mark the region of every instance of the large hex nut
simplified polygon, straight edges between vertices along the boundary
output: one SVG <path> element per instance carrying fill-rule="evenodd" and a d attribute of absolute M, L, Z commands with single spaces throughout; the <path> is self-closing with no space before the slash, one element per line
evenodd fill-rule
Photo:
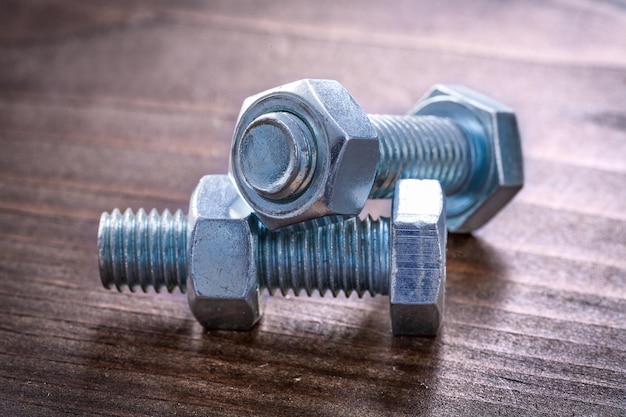
<path fill-rule="evenodd" d="M 228 175 L 212 175 L 203 177 L 191 197 L 189 214 L 188 218 L 190 235 L 188 290 L 188 298 L 191 311 L 199 322 L 207 329 L 246 330 L 254 326 L 262 315 L 262 307 L 259 301 L 259 290 L 255 258 L 256 248 L 256 235 L 254 219 L 251 215 L 251 209 L 241 198 Z"/>
<path fill-rule="evenodd" d="M 507 106 L 468 88 L 457 85 L 435 85 L 417 104 L 410 114 L 439 116 L 454 119 L 455 123 L 461 128 L 470 140 L 473 164 L 473 169 L 470 173 L 468 182 L 463 190 L 447 198 L 447 221 L 449 229 L 456 232 L 470 232 L 480 227 L 512 199 L 515 194 L 522 188 L 524 179 L 521 141 L 515 114 L 513 110 Z"/>
<path fill-rule="evenodd" d="M 444 299 L 446 275 L 446 243 L 447 237 L 444 193 L 438 181 L 426 180 L 404 179 L 397 182 L 394 197 L 391 230 L 391 257 L 389 290 L 392 330 L 395 335 L 435 336 L 442 325 L 444 313 Z"/>
<path fill-rule="evenodd" d="M 244 101 L 234 133 L 230 159 L 230 172 L 243 196 L 266 226 L 274 229 L 303 221 L 330 215 L 354 216 L 360 212 L 371 190 L 379 157 L 379 146 L 376 133 L 366 114 L 340 83 L 330 80 L 306 79 L 281 86 L 248 98 Z M 283 135 L 289 137 L 288 141 L 282 140 Z"/>

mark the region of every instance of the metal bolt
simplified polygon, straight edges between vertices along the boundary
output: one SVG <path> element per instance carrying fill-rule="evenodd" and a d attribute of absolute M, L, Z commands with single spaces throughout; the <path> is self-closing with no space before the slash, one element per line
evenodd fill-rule
<path fill-rule="evenodd" d="M 437 181 L 404 180 L 397 183 L 392 218 L 360 220 L 356 218 L 327 224 L 323 221 L 272 231 L 263 226 L 241 198 L 229 176 L 205 176 L 192 195 L 189 215 L 185 216 L 179 211 L 173 216 L 166 210 L 160 217 L 154 209 L 148 216 L 142 208 L 135 214 L 129 209 L 122 215 L 119 210 L 102 214 L 98 235 L 99 263 L 102 282 L 106 288 L 116 287 L 120 291 L 125 287 L 146 291 L 150 288 L 187 291 L 192 312 L 206 328 L 242 330 L 251 328 L 261 316 L 260 291 L 266 287 L 272 295 L 278 288 L 284 294 L 291 290 L 297 295 L 303 290 L 310 295 L 317 289 L 322 296 L 328 290 L 335 296 L 342 290 L 348 296 L 351 292 L 389 295 L 393 334 L 436 335 L 442 321 L 445 280 L 445 252 L 446 236 L 443 193 Z"/>
<path fill-rule="evenodd" d="M 301 80 L 248 98 L 244 103 L 234 135 L 231 153 L 231 173 L 243 195 L 265 224 L 273 229 L 324 215 L 357 215 L 367 199 L 392 197 L 395 184 L 401 178 L 435 179 L 440 181 L 448 198 L 447 209 L 448 228 L 454 232 L 469 232 L 483 225 L 519 191 L 523 184 L 523 166 L 519 133 L 513 109 L 460 85 L 436 85 L 408 115 L 366 115 L 340 84 L 329 80 Z M 377 138 L 378 149 L 368 148 L 371 137 Z M 265 125 L 282 127 L 263 129 Z M 339 127 L 329 130 L 328 124 Z M 319 182 L 326 187 L 316 187 Z"/>

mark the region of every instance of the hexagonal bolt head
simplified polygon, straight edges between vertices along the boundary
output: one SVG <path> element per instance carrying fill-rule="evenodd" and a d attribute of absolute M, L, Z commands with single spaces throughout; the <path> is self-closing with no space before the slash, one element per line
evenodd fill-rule
<path fill-rule="evenodd" d="M 379 158 L 379 147 L 376 134 L 366 114 L 345 89 L 337 81 L 309 79 L 284 85 L 248 98 L 244 101 L 234 133 L 230 159 L 230 171 L 244 197 L 267 227 L 273 229 L 311 219 L 331 215 L 353 216 L 361 210 L 370 192 Z"/>
<path fill-rule="evenodd" d="M 446 249 L 447 237 L 445 207 L 445 199 L 440 185 L 437 181 L 404 179 L 397 182 L 394 196 L 391 223 L 391 257 L 389 290 L 392 330 L 395 335 L 409 335 L 432 336 L 437 334 L 443 322 L 446 273 Z"/>
<path fill-rule="evenodd" d="M 262 313 L 262 306 L 259 300 L 259 286 L 257 277 L 255 228 L 251 209 L 242 199 L 228 176 L 213 175 L 203 177 L 191 197 L 188 217 L 189 249 L 187 291 L 190 308 L 197 320 L 207 329 L 248 330 L 256 324 Z"/>
<path fill-rule="evenodd" d="M 460 192 L 447 196 L 447 213 L 448 229 L 457 232 L 470 232 L 482 226 L 507 204 L 522 187 L 524 182 L 521 140 L 514 110 L 480 93 L 459 85 L 446 85 L 440 84 L 433 87 L 416 105 L 410 114 L 421 116 L 437 116 L 452 119 L 468 138 L 471 149 L 471 171 L 464 188 Z"/>

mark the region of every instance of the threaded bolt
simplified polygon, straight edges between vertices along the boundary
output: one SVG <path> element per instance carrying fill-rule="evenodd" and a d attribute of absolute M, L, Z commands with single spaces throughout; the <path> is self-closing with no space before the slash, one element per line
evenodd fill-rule
<path fill-rule="evenodd" d="M 438 179 L 446 195 L 451 195 L 461 190 L 471 171 L 472 163 L 470 145 L 465 135 L 452 119 L 433 116 L 407 116 L 367 115 L 377 132 L 380 150 L 380 158 L 370 198 L 388 198 L 393 195 L 395 183 L 401 178 Z"/>
<path fill-rule="evenodd" d="M 279 290 L 284 294 L 291 290 L 298 296 L 303 290 L 310 296 L 317 289 L 322 296 L 329 291 L 336 297 L 342 290 L 348 297 L 352 292 L 389 295 L 393 334 L 435 335 L 442 321 L 445 280 L 445 202 L 440 184 L 436 181 L 402 180 L 396 185 L 392 218 L 339 220 L 324 218 L 273 231 L 265 227 L 244 202 L 229 176 L 211 175 L 203 178 L 192 195 L 189 216 L 179 211 L 172 215 L 166 210 L 161 216 L 153 209 L 148 216 L 142 208 L 135 214 L 129 209 L 123 214 L 118 210 L 102 214 L 98 235 L 98 248 L 101 279 L 105 288 L 158 289 L 165 287 L 171 292 L 177 287 L 188 295 L 191 310 L 200 323 L 208 329 L 248 330 L 260 319 L 262 307 L 259 301 L 259 290 L 266 289 L 272 294 Z"/>
<path fill-rule="evenodd" d="M 256 220 L 258 248 L 256 254 L 259 288 L 268 289 L 271 295 L 278 289 L 285 295 L 291 288 L 297 296 L 304 289 L 309 296 L 317 289 L 322 296 L 329 290 L 336 297 L 341 290 L 348 296 L 355 290 L 360 297 L 364 293 L 388 295 L 389 255 L 389 217 L 376 220 L 368 217 L 363 220 L 356 218 L 318 226 L 317 222 L 310 222 L 291 229 L 271 231 Z M 164 286 L 170 293 L 177 287 L 182 292 L 186 292 L 187 268 L 187 246 L 188 224 L 185 216 L 179 209 L 173 217 L 167 209 L 160 216 L 154 208 L 148 216 L 142 208 L 135 215 L 129 208 L 122 214 L 116 209 L 111 214 L 102 213 L 98 235 L 99 260 L 101 279 L 104 287 L 108 289 L 114 287 L 120 291 L 126 287 L 134 292 L 138 286 L 146 293 L 152 286 L 157 292 Z"/>
<path fill-rule="evenodd" d="M 395 183 L 404 178 L 439 180 L 448 198 L 447 225 L 452 232 L 469 232 L 483 225 L 519 191 L 523 184 L 523 165 L 519 134 L 514 110 L 470 89 L 455 85 L 438 85 L 433 87 L 408 115 L 367 115 L 339 83 L 331 80 L 312 80 L 308 79 L 284 85 L 249 98 L 244 102 L 233 138 L 230 171 L 244 197 L 267 227 L 275 229 L 320 216 L 338 214 L 346 216 L 359 214 L 367 198 L 387 198 L 392 197 Z"/>
<path fill-rule="evenodd" d="M 341 290 L 348 296 L 355 290 L 360 298 L 365 293 L 387 295 L 389 286 L 390 218 L 380 218 L 375 220 L 368 216 L 362 220 L 355 218 L 340 222 L 295 231 L 285 230 L 271 231 L 264 227 L 259 229 L 258 239 L 257 264 L 260 288 L 267 288 L 272 295 L 278 289 L 285 295 L 291 288 L 297 296 L 303 289 L 309 296 L 317 289 L 322 296 L 329 290 L 336 297 Z"/>
<path fill-rule="evenodd" d="M 116 208 L 111 214 L 105 212 L 101 215 L 98 233 L 98 249 L 100 274 L 103 286 L 109 290 L 114 285 L 120 292 L 125 286 L 134 292 L 138 285 L 145 293 L 151 286 L 158 292 L 165 286 L 170 293 L 178 287 L 182 292 L 186 292 L 187 266 L 187 218 L 180 209 L 173 215 L 166 209 L 161 216 L 154 208 L 148 216 L 142 208 L 135 215 L 129 208 L 123 214 Z"/>

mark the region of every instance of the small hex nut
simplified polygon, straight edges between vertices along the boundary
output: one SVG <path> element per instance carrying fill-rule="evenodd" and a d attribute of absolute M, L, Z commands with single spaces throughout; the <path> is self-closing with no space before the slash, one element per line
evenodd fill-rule
<path fill-rule="evenodd" d="M 262 307 L 259 301 L 259 290 L 255 258 L 256 246 L 254 218 L 251 214 L 251 209 L 241 198 L 228 175 L 208 175 L 201 179 L 191 198 L 188 219 L 190 234 L 188 292 L 188 299 L 191 311 L 199 322 L 207 329 L 247 330 L 253 327 L 261 317 Z"/>
<path fill-rule="evenodd" d="M 281 86 L 250 97 L 244 101 L 234 133 L 230 159 L 230 172 L 244 198 L 252 207 L 263 223 L 269 228 L 274 229 L 312 219 L 330 215 L 355 216 L 361 211 L 372 187 L 379 158 L 379 146 L 376 132 L 366 114 L 341 84 L 332 80 L 305 79 Z M 242 140 L 247 129 L 254 121 L 267 114 L 274 114 L 287 112 L 298 117 L 310 132 L 305 135 L 311 137 L 313 143 L 308 144 L 307 153 L 311 159 L 310 176 L 306 186 L 293 195 L 277 199 L 268 198 L 255 191 L 243 178 L 242 167 Z"/>
<path fill-rule="evenodd" d="M 523 169 L 523 161 L 520 135 L 514 110 L 509 107 L 471 89 L 458 85 L 446 85 L 440 84 L 433 87 L 417 104 L 410 114 L 439 116 L 453 119 L 470 140 L 472 156 L 474 163 L 464 190 L 447 198 L 447 223 L 450 231 L 464 233 L 470 232 L 482 226 L 507 204 L 522 187 L 524 182 Z"/>
<path fill-rule="evenodd" d="M 391 322 L 393 335 L 426 336 L 436 336 L 443 322 L 446 273 L 446 245 L 447 237 L 444 193 L 439 182 L 434 180 L 426 180 L 404 179 L 397 182 L 394 196 L 391 226 L 391 262 L 389 288 Z"/>

